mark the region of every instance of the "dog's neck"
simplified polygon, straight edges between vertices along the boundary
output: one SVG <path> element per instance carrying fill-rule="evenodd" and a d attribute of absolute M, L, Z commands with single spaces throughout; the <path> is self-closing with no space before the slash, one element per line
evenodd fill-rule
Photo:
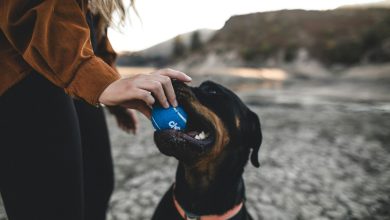
<path fill-rule="evenodd" d="M 242 176 L 243 170 L 237 170 L 235 173 L 228 169 L 208 172 L 214 172 L 213 174 L 207 173 L 201 173 L 191 169 L 186 168 L 183 164 L 179 163 L 176 175 L 176 180 L 174 193 L 177 200 L 186 211 L 199 215 L 220 215 L 231 209 L 245 199 L 245 193 L 244 182 Z"/>

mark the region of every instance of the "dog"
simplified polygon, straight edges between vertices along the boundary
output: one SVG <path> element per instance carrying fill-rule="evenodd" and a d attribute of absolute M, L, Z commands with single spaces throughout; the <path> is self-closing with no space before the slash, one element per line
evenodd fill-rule
<path fill-rule="evenodd" d="M 179 162 L 176 173 L 176 181 L 165 194 L 158 205 L 152 218 L 154 220 L 195 220 L 231 219 L 237 220 L 246 219 L 252 219 L 245 206 L 245 188 L 242 176 L 245 166 L 249 159 L 255 167 L 259 167 L 258 154 L 262 139 L 260 120 L 231 90 L 211 81 L 206 81 L 198 87 L 192 87 L 175 80 L 173 84 L 178 101 L 188 114 L 187 128 L 183 131 L 175 130 L 162 130 L 154 132 L 154 141 L 160 152 L 166 155 L 175 157 Z"/>

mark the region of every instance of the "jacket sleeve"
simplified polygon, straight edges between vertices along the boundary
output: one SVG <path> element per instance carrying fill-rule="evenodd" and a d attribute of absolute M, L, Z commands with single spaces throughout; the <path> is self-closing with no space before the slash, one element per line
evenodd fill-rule
<path fill-rule="evenodd" d="M 30 66 L 49 80 L 56 85 L 63 88 L 66 92 L 72 96 L 80 98 L 94 105 L 98 103 L 98 98 L 105 88 L 114 81 L 119 78 L 119 74 L 101 59 L 95 56 L 91 45 L 90 36 L 90 32 L 83 12 L 80 6 L 76 0 L 36 0 L 32 1 L 20 0 L 2 0 L 0 12 L 0 27 L 6 36 L 8 40 Z"/>
<path fill-rule="evenodd" d="M 95 54 L 102 59 L 109 65 L 113 68 L 115 69 L 116 67 L 115 63 L 117 56 L 117 54 L 112 47 L 112 46 L 107 36 L 107 29 L 105 33 L 103 36 L 101 36 L 99 43 L 98 41 L 98 46 L 97 50 Z"/>

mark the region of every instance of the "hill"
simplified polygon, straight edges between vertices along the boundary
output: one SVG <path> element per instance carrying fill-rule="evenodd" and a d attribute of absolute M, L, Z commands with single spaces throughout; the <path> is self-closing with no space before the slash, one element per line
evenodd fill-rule
<path fill-rule="evenodd" d="M 197 50 L 190 50 L 190 40 L 195 32 L 187 33 L 140 52 L 124 54 L 119 58 L 118 65 L 147 65 L 160 66 L 176 64 L 180 68 L 227 66 L 254 67 L 273 66 L 281 66 L 299 63 L 300 66 L 310 66 L 319 67 L 346 67 L 361 64 L 371 64 L 386 63 L 390 61 L 390 8 L 371 7 L 365 6 L 342 8 L 336 10 L 320 11 L 290 10 L 273 11 L 234 16 L 227 20 L 223 28 L 217 31 L 203 30 L 198 31 L 201 37 L 202 47 Z M 175 48 L 180 50 L 174 52 Z"/>
<path fill-rule="evenodd" d="M 174 55 L 175 44 L 179 43 L 182 44 L 183 50 L 190 52 L 191 44 L 195 35 L 199 36 L 199 43 L 203 44 L 207 42 L 212 38 L 216 31 L 217 30 L 206 29 L 202 29 L 178 35 L 174 38 L 168 40 L 160 43 L 144 50 L 135 52 L 127 52 L 120 55 L 117 61 L 117 65 L 126 66 L 130 65 L 135 66 L 163 66 L 173 61 Z"/>
<path fill-rule="evenodd" d="M 142 51 L 140 51 L 140 55 L 147 57 L 152 57 L 157 56 L 168 57 L 172 55 L 174 47 L 175 39 L 176 38 L 173 38 L 166 41 L 146 49 Z M 206 29 L 202 29 L 190 32 L 179 35 L 183 43 L 186 47 L 190 47 L 192 35 L 196 32 L 198 32 L 200 37 L 200 41 L 202 42 L 206 42 L 215 34 L 216 30 Z"/>
<path fill-rule="evenodd" d="M 375 3 L 362 4 L 358 4 L 348 5 L 340 7 L 341 9 L 362 8 L 390 8 L 390 0 L 383 0 L 385 1 L 373 2 Z"/>
<path fill-rule="evenodd" d="M 370 8 L 368 9 L 341 9 L 326 11 L 286 10 L 235 16 L 229 19 L 221 30 L 217 32 L 206 46 L 207 53 L 214 52 L 221 54 L 234 52 L 247 64 L 263 64 L 275 62 L 290 62 L 303 56 L 318 60 L 327 65 L 339 64 L 348 65 L 364 62 L 374 63 L 390 61 L 390 9 L 378 8 Z"/>

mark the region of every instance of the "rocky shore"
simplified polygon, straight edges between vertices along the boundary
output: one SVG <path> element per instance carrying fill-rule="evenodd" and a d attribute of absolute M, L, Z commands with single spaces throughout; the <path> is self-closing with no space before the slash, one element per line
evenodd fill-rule
<path fill-rule="evenodd" d="M 207 78 L 219 81 L 235 89 L 240 96 L 261 118 L 264 139 L 260 152 L 261 167 L 257 169 L 248 164 L 245 173 L 247 193 L 247 207 L 255 219 L 274 220 L 332 220 L 357 219 L 390 220 L 390 83 L 382 80 L 339 80 L 323 79 L 319 80 L 301 79 L 292 79 L 277 83 L 243 78 L 230 80 L 205 76 L 195 78 L 195 84 Z M 141 121 L 140 132 L 135 136 L 124 133 L 116 127 L 114 118 L 107 114 L 115 166 L 116 186 L 110 205 L 108 220 L 150 219 L 156 205 L 165 191 L 174 180 L 176 161 L 159 153 L 153 142 L 153 129 L 149 121 L 140 116 Z M 0 220 L 6 220 L 5 214 L 0 205 Z"/>

